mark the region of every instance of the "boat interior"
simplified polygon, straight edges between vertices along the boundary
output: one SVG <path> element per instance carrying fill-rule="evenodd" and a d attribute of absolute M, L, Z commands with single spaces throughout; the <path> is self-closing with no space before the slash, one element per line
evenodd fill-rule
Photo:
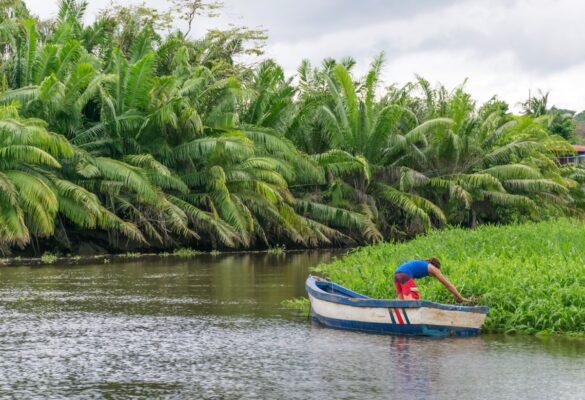
<path fill-rule="evenodd" d="M 329 293 L 346 297 L 366 299 L 370 297 L 354 292 L 348 289 L 336 284 L 332 282 L 320 280 L 315 282 L 316 286 L 323 291 Z"/>

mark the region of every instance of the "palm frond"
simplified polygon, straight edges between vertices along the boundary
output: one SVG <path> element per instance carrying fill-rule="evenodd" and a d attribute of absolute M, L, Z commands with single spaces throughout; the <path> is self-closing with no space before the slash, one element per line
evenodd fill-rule
<path fill-rule="evenodd" d="M 533 193 L 547 192 L 551 193 L 560 194 L 567 193 L 569 189 L 553 181 L 546 179 L 510 179 L 503 182 L 504 187 L 510 191 L 516 192 Z"/>
<path fill-rule="evenodd" d="M 377 193 L 379 198 L 393 206 L 399 209 L 408 216 L 406 217 L 418 219 L 422 224 L 425 229 L 429 229 L 431 226 L 431 221 L 429 215 L 423 208 L 418 206 L 416 202 L 412 200 L 411 196 L 385 184 L 377 183 Z"/>
<path fill-rule="evenodd" d="M 538 179 L 542 177 L 541 173 L 536 169 L 524 164 L 505 164 L 491 167 L 480 172 L 489 174 L 493 176 L 499 180 L 520 179 Z"/>
<path fill-rule="evenodd" d="M 482 191 L 481 193 L 486 199 L 495 204 L 508 207 L 521 208 L 536 209 L 536 204 L 531 199 L 525 196 L 506 193 L 490 191 Z"/>

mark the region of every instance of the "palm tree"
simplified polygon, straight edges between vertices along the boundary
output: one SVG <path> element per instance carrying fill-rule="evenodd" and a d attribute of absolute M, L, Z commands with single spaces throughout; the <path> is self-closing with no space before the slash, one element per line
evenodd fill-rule
<path fill-rule="evenodd" d="M 264 66 L 250 89 L 242 89 L 234 79 L 216 79 L 210 71 L 203 67 L 189 68 L 187 60 L 183 59 L 183 68 L 176 71 L 179 89 L 199 113 L 204 116 L 198 124 L 189 124 L 190 129 L 180 129 L 171 136 L 184 140 L 173 148 L 169 162 L 176 170 L 185 171 L 179 174 L 190 188 L 190 194 L 182 199 L 209 212 L 227 222 L 235 230 L 239 242 L 247 246 L 258 239 L 265 244 L 274 244 L 278 239 L 307 246 L 342 238 L 342 234 L 311 220 L 303 218 L 294 211 L 295 200 L 288 189 L 289 183 L 304 179 L 319 179 L 322 172 L 296 149 L 277 129 L 282 128 L 281 111 L 287 109 L 278 102 L 270 102 L 270 93 L 260 99 L 257 83 L 269 86 L 283 76 L 277 71 L 277 78 L 266 82 L 268 75 L 273 73 L 274 64 Z M 242 121 L 236 111 L 238 104 L 243 108 Z M 286 102 L 286 96 L 280 93 L 280 101 Z M 300 170 L 305 173 L 302 179 L 297 176 Z M 284 88 L 285 93 L 293 93 Z"/>
<path fill-rule="evenodd" d="M 442 86 L 434 90 L 430 89 L 427 82 L 419 78 L 426 98 L 427 115 L 438 118 L 448 118 L 449 124 L 435 129 L 427 134 L 428 146 L 423 149 L 417 159 L 403 159 L 401 186 L 429 198 L 447 212 L 451 223 L 467 223 L 466 218 L 472 226 L 478 223 L 478 213 L 491 211 L 493 219 L 494 208 L 498 206 L 534 214 L 538 208 L 554 206 L 569 207 L 573 200 L 568 194 L 570 188 L 576 185 L 575 181 L 565 178 L 556 163 L 558 156 L 572 150 L 567 141 L 550 134 L 540 119 L 529 117 L 512 117 L 496 111 L 488 115 L 476 110 L 474 103 L 460 85 L 451 94 Z"/>
<path fill-rule="evenodd" d="M 433 219 L 440 224 L 446 221 L 440 209 L 430 202 L 414 193 L 405 192 L 399 188 L 400 164 L 402 159 L 416 157 L 426 142 L 425 133 L 435 127 L 450 124 L 446 119 L 437 119 L 418 124 L 415 115 L 398 102 L 376 102 L 376 92 L 384 59 L 382 55 L 374 60 L 366 77 L 358 83 L 354 81 L 347 67 L 342 64 L 335 64 L 323 71 L 327 93 L 308 94 L 315 99 L 307 102 L 322 102 L 320 107 L 311 106 L 313 117 L 325 124 L 317 133 L 320 143 L 327 144 L 327 149 L 312 156 L 327 171 L 328 185 L 326 197 L 333 206 L 348 208 L 367 217 L 370 222 L 364 237 L 368 241 L 381 239 L 381 232 L 389 233 L 395 230 L 394 220 L 405 218 L 426 228 L 430 227 Z"/>
<path fill-rule="evenodd" d="M 57 216 L 61 215 L 74 224 L 83 228 L 93 228 L 98 227 L 119 231 L 135 239 L 140 239 L 141 235 L 132 225 L 122 221 L 103 207 L 96 196 L 81 187 L 61 178 L 58 173 L 61 166 L 59 159 L 68 159 L 74 155 L 74 150 L 64 137 L 47 131 L 43 121 L 36 119 L 23 119 L 18 114 L 17 108 L 13 105 L 0 106 L 0 184 L 2 188 L 0 196 L 0 245 L 4 250 L 12 244 L 25 245 L 30 241 L 32 236 L 43 237 L 54 235 L 57 224 Z"/>
<path fill-rule="evenodd" d="M 292 79 L 286 79 L 282 68 L 270 60 L 261 64 L 245 88 L 240 119 L 245 122 L 244 132 L 264 155 L 285 163 L 291 171 L 285 175 L 290 189 L 295 196 L 291 204 L 295 210 L 303 215 L 301 219 L 313 229 L 314 236 L 308 235 L 312 244 L 322 241 L 329 243 L 331 239 L 337 242 L 354 243 L 350 236 L 341 235 L 342 231 L 350 234 L 352 237 L 368 231 L 373 226 L 366 215 L 343 208 L 333 207 L 322 202 L 316 202 L 311 199 L 312 190 L 320 187 L 326 182 L 325 171 L 314 157 L 310 157 L 296 148 L 293 141 L 304 135 L 301 134 L 290 141 L 286 136 L 295 130 L 302 130 L 299 116 L 301 107 L 294 100 L 296 92 L 291 83 Z M 326 229 L 324 224 L 337 229 Z"/>
<path fill-rule="evenodd" d="M 296 80 L 286 77 L 282 68 L 270 59 L 253 68 L 237 63 L 235 55 L 259 50 L 247 48 L 245 41 L 261 37 L 261 32 L 236 29 L 230 32 L 213 32 L 201 40 L 187 40 L 180 32 L 161 37 L 155 26 L 163 20 L 143 18 L 138 11 L 122 8 L 101 15 L 90 27 L 82 23 L 87 1 L 62 0 L 55 22 L 46 23 L 33 20 L 20 2 L 6 1 L 0 15 L 0 169 L 0 248 L 35 243 L 37 238 L 50 237 L 71 250 L 78 241 L 96 241 L 110 248 L 148 247 L 165 248 L 185 245 L 243 247 L 284 243 L 294 246 L 361 243 L 412 235 L 445 223 L 474 225 L 483 222 L 581 213 L 585 199 L 580 184 L 585 176 L 580 168 L 556 165 L 557 156 L 572 151 L 565 140 L 555 135 L 560 120 L 564 132 L 571 127 L 547 109 L 547 94 L 526 104 L 528 115 L 517 117 L 507 113 L 507 105 L 493 100 L 479 109 L 461 86 L 450 92 L 444 86 L 433 87 L 422 78 L 403 86 L 379 90 L 383 56 L 376 57 L 365 77 L 357 79 L 352 75 L 355 59 L 325 60 L 318 69 L 303 61 Z"/>
<path fill-rule="evenodd" d="M 549 92 L 544 93 L 539 90 L 539 95 L 535 97 L 531 96 L 521 105 L 523 109 L 525 114 L 533 116 L 538 117 L 545 115 L 548 111 L 548 102 Z"/>

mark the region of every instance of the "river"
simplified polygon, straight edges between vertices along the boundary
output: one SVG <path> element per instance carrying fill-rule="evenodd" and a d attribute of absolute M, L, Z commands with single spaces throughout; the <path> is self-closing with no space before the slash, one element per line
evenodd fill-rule
<path fill-rule="evenodd" d="M 0 268 L 0 398 L 88 398 L 318 399 L 585 399 L 585 340 L 485 335 L 475 338 L 430 339 L 381 336 L 331 330 L 312 324 L 308 318 L 281 305 L 282 300 L 304 295 L 304 280 L 311 266 L 327 261 L 340 253 L 312 251 L 281 255 L 253 254 L 202 256 L 187 260 L 138 261 L 125 263 L 77 266 L 11 267 Z"/>

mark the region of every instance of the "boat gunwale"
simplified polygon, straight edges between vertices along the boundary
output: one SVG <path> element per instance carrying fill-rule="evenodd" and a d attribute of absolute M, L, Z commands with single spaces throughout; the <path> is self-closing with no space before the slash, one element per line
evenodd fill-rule
<path fill-rule="evenodd" d="M 483 306 L 469 306 L 444 304 L 423 300 L 402 300 L 380 299 L 373 299 L 349 289 L 334 282 L 322 280 L 310 275 L 306 281 L 305 287 L 309 295 L 318 299 L 334 303 L 358 307 L 396 308 L 431 308 L 450 311 L 456 311 L 488 314 L 490 308 Z M 326 292 L 317 285 L 318 281 L 328 282 L 334 289 L 347 294 L 346 296 Z"/>

